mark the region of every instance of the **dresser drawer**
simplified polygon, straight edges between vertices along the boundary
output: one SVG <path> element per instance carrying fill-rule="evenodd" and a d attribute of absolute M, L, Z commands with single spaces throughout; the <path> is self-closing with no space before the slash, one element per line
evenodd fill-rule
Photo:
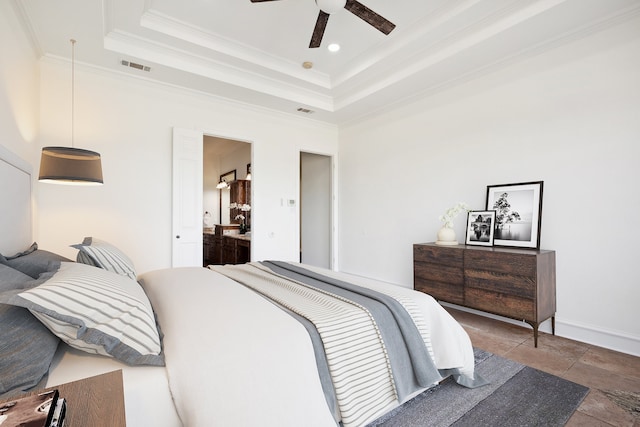
<path fill-rule="evenodd" d="M 532 321 L 536 321 L 535 312 L 535 304 L 533 299 L 526 298 L 522 298 L 512 295 L 486 290 L 475 288 L 465 288 L 465 305 L 472 308 L 516 319 Z"/>
<path fill-rule="evenodd" d="M 535 277 L 537 268 L 537 256 L 533 255 L 500 251 L 495 251 L 470 250 L 465 252 L 464 257 L 464 268 L 471 270 L 485 270 L 494 272 L 527 277 Z"/>
<path fill-rule="evenodd" d="M 414 261 L 425 263 L 429 263 L 444 266 L 454 267 L 462 269 L 464 264 L 464 251 L 451 248 L 444 249 L 436 246 L 431 246 L 419 244 L 414 244 Z"/>
<path fill-rule="evenodd" d="M 532 300 L 536 298 L 536 283 L 535 276 L 522 276 L 511 274 L 507 274 L 484 270 L 465 269 L 464 273 L 465 277 L 465 287 L 471 288 L 516 296 L 520 298 L 524 298 Z"/>
<path fill-rule="evenodd" d="M 456 304 L 464 304 L 464 279 L 462 251 L 443 251 L 436 247 L 431 247 L 419 245 L 414 245 L 414 289 L 426 293 L 439 300 Z"/>
<path fill-rule="evenodd" d="M 451 283 L 462 286 L 464 282 L 464 273 L 462 268 L 458 267 L 453 267 L 445 265 L 441 265 L 434 263 L 430 263 L 415 261 L 414 264 L 414 280 L 418 281 Z"/>
<path fill-rule="evenodd" d="M 464 304 L 464 286 L 461 284 L 455 284 L 431 281 L 423 281 L 415 280 L 414 289 L 416 290 L 430 295 L 437 300 L 443 301 L 455 304 Z"/>

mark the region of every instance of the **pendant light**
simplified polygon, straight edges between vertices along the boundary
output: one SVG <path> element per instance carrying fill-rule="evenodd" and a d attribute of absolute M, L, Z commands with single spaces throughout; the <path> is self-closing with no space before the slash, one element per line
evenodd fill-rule
<path fill-rule="evenodd" d="M 103 184 L 101 158 L 99 153 L 92 151 L 74 147 L 74 102 L 75 70 L 75 57 L 74 53 L 76 40 L 71 39 L 72 49 L 72 91 L 71 110 L 71 147 L 61 147 L 49 146 L 42 149 L 41 161 L 39 175 L 39 181 L 43 182 L 65 184 L 90 185 L 99 185 Z"/>

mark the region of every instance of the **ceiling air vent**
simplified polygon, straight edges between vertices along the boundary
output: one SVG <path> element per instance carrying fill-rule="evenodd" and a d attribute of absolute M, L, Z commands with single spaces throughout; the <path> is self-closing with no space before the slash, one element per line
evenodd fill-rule
<path fill-rule="evenodd" d="M 121 60 L 121 64 L 124 66 L 134 68 L 139 70 L 149 72 L 151 67 L 140 64 L 132 62 L 125 60 Z"/>
<path fill-rule="evenodd" d="M 306 108 L 300 107 L 296 109 L 298 110 L 296 111 L 301 112 L 306 114 L 310 114 L 314 113 L 314 111 Z"/>

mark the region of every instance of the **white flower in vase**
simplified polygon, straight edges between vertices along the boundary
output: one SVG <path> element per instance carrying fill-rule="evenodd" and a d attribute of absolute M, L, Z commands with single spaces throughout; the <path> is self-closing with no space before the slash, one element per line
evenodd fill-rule
<path fill-rule="evenodd" d="M 471 210 L 467 204 L 463 202 L 459 202 L 458 204 L 450 208 L 442 215 L 438 218 L 443 222 L 442 228 L 438 231 L 436 244 L 443 245 L 457 245 L 458 243 L 456 239 L 455 231 L 453 229 L 453 221 L 458 214 L 464 211 L 467 212 Z"/>
<path fill-rule="evenodd" d="M 241 214 L 239 214 L 235 216 L 235 220 L 240 221 L 240 234 L 245 234 L 247 231 L 247 226 L 245 222 L 245 216 Z"/>
<path fill-rule="evenodd" d="M 458 204 L 450 208 L 442 215 L 438 218 L 445 224 L 443 226 L 447 228 L 453 228 L 453 221 L 457 215 L 463 211 L 467 212 L 471 210 L 467 204 L 463 202 L 459 202 Z"/>

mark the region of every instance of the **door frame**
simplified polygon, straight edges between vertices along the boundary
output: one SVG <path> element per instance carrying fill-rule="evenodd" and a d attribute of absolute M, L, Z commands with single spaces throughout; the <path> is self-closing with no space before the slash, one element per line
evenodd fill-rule
<path fill-rule="evenodd" d="M 200 148 L 200 161 L 198 165 L 199 169 L 193 171 L 196 175 L 200 177 L 200 186 L 194 197 L 197 197 L 196 203 L 199 207 L 199 212 L 197 212 L 191 220 L 195 224 L 199 224 L 202 229 L 204 210 L 203 206 L 204 194 L 202 180 L 204 169 L 203 147 L 205 136 L 221 138 L 239 142 L 251 144 L 251 156 L 250 162 L 252 166 L 252 173 L 255 169 L 254 160 L 254 143 L 246 138 L 224 135 L 226 134 L 196 128 L 192 129 L 177 127 L 173 127 L 172 150 L 172 171 L 172 186 L 174 186 L 172 198 L 172 266 L 180 265 L 184 265 L 184 259 L 176 255 L 177 248 L 175 247 L 177 238 L 180 234 L 176 226 L 176 213 L 178 201 L 175 196 L 175 176 L 174 178 L 176 156 L 173 139 L 176 139 L 176 133 L 197 134 L 201 135 Z M 193 246 L 190 264 L 198 264 L 202 266 L 203 240 L 201 237 Z M 253 196 L 254 188 L 252 184 L 251 189 L 251 201 L 255 200 Z M 251 248 L 253 248 L 253 237 L 252 235 Z M 200 261 L 197 260 L 198 256 Z"/>

